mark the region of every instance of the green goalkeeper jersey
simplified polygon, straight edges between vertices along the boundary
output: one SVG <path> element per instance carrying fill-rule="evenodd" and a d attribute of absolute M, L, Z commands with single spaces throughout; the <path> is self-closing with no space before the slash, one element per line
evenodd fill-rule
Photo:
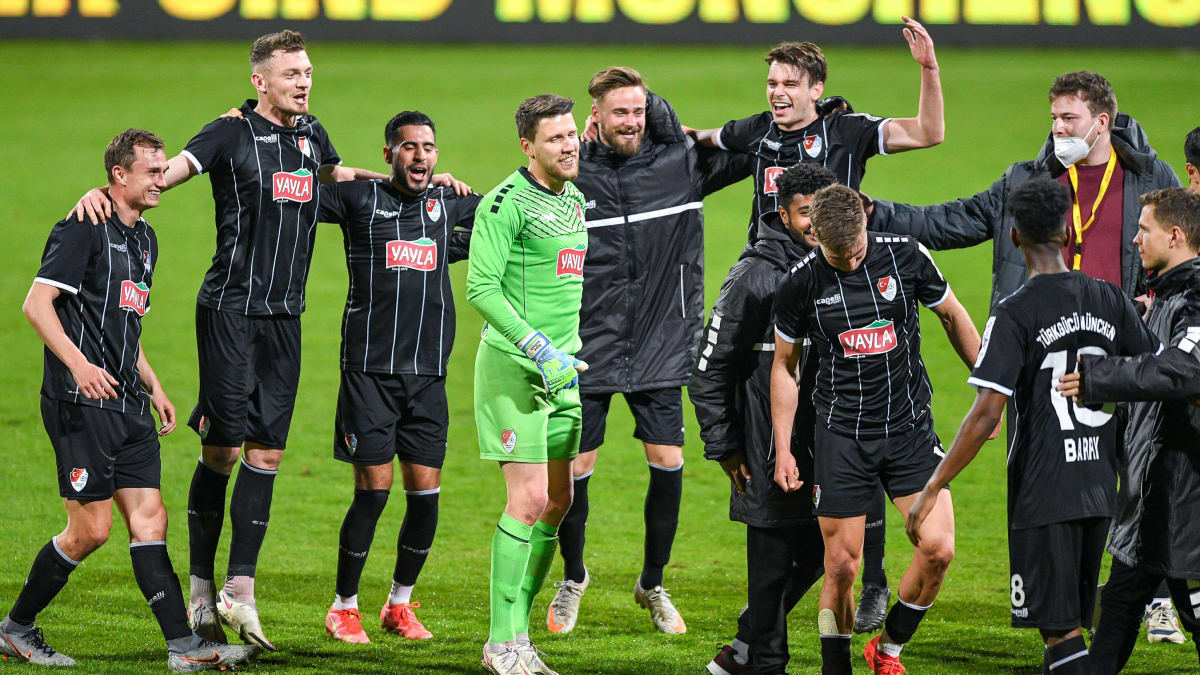
<path fill-rule="evenodd" d="M 490 346 L 514 354 L 523 354 L 514 344 L 536 330 L 547 336 L 558 349 L 574 355 L 582 346 L 578 330 L 583 283 L 583 264 L 587 246 L 587 235 L 583 217 L 584 198 L 581 192 L 569 181 L 560 194 L 555 194 L 537 182 L 525 168 L 520 168 L 486 195 L 477 208 L 471 241 L 467 282 L 467 299 L 486 320 L 482 337 Z"/>

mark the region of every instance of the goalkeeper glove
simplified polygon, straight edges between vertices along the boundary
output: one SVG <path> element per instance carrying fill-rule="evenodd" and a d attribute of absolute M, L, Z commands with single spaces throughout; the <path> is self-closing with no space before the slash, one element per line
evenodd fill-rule
<path fill-rule="evenodd" d="M 517 345 L 534 363 L 538 370 L 548 393 L 552 396 L 558 394 L 561 390 L 578 386 L 578 373 L 587 370 L 587 364 L 554 347 L 546 336 L 538 330 L 520 341 Z"/>

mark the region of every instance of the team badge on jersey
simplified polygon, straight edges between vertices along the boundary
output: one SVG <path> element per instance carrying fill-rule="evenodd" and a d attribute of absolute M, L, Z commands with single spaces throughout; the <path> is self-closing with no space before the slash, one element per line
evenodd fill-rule
<path fill-rule="evenodd" d="M 391 269 L 412 269 L 425 272 L 435 270 L 437 263 L 437 242 L 425 237 L 412 241 L 395 240 L 386 243 L 386 268 Z"/>
<path fill-rule="evenodd" d="M 297 145 L 301 152 L 307 157 L 311 157 L 310 145 L 308 141 L 307 137 L 299 137 L 297 140 Z"/>
<path fill-rule="evenodd" d="M 442 205 L 440 201 L 436 199 L 428 199 L 426 203 L 426 212 L 429 220 L 435 222 L 441 219 L 442 209 Z"/>
<path fill-rule="evenodd" d="M 897 294 L 898 284 L 895 278 L 889 275 L 878 280 L 877 285 L 878 290 L 882 297 L 889 302 L 894 300 Z"/>
<path fill-rule="evenodd" d="M 764 194 L 772 194 L 778 192 L 777 180 L 784 171 L 784 167 L 774 166 L 764 168 L 763 189 Z"/>
<path fill-rule="evenodd" d="M 133 311 L 143 317 L 146 312 L 148 301 L 149 287 L 143 282 L 136 283 L 130 280 L 122 280 L 119 304 L 119 308 Z"/>
<path fill-rule="evenodd" d="M 807 155 L 812 158 L 816 158 L 821 154 L 823 147 L 823 142 L 821 137 L 815 134 L 804 137 L 802 144 Z"/>
<path fill-rule="evenodd" d="M 311 172 L 305 169 L 300 169 L 294 172 L 275 172 L 272 177 L 272 186 L 273 200 L 277 202 L 282 201 L 309 202 L 312 198 L 313 190 L 313 176 Z"/>
<path fill-rule="evenodd" d="M 148 250 L 143 253 L 143 262 L 145 267 L 150 271 L 152 259 L 151 258 L 151 254 L 149 250 Z"/>
<path fill-rule="evenodd" d="M 86 468 L 73 468 L 69 474 L 71 486 L 76 492 L 80 492 L 86 485 L 89 477 L 89 474 Z"/>
<path fill-rule="evenodd" d="M 584 215 L 583 208 L 576 202 L 575 208 L 578 218 L 580 222 L 584 222 Z M 591 202 L 593 205 L 594 207 L 594 202 Z"/>
<path fill-rule="evenodd" d="M 821 489 L 819 484 L 814 484 L 813 491 L 813 499 L 814 507 L 819 507 L 819 504 L 821 496 Z"/>
<path fill-rule="evenodd" d="M 501 443 L 502 447 L 506 453 L 510 454 L 514 451 L 517 441 L 517 435 L 514 430 L 506 429 L 501 432 Z"/>
<path fill-rule="evenodd" d="M 348 434 L 344 436 L 344 441 L 347 448 L 349 454 L 351 455 L 355 454 L 357 447 L 357 439 L 355 434 Z"/>
<path fill-rule="evenodd" d="M 864 328 L 848 330 L 839 334 L 839 341 L 844 350 L 845 358 L 856 358 L 887 353 L 897 346 L 897 337 L 891 320 L 878 319 Z"/>
<path fill-rule="evenodd" d="M 556 277 L 571 276 L 577 276 L 581 277 L 583 273 L 584 260 L 586 252 L 586 246 L 582 243 L 573 248 L 565 248 L 558 251 L 557 272 Z"/>

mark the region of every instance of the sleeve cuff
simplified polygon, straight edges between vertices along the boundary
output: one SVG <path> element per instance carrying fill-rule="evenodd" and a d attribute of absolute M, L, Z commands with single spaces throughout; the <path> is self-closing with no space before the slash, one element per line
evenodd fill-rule
<path fill-rule="evenodd" d="M 718 129 L 714 136 L 714 140 L 717 146 L 721 149 L 727 151 L 728 149 L 724 144 L 722 140 L 722 129 Z"/>
<path fill-rule="evenodd" d="M 943 303 L 948 297 L 950 293 L 950 288 L 948 284 L 945 290 L 941 297 L 936 301 L 932 303 L 925 305 L 928 309 L 932 309 Z"/>
<path fill-rule="evenodd" d="M 77 295 L 79 289 L 62 282 L 57 281 L 42 277 L 36 277 L 34 282 L 58 288 L 73 295 Z"/>
<path fill-rule="evenodd" d="M 192 165 L 198 174 L 204 172 L 202 165 L 192 153 L 185 149 L 180 151 L 180 154 L 186 158 Z"/>
<path fill-rule="evenodd" d="M 986 380 L 972 376 L 967 379 L 968 384 L 977 388 L 985 388 L 993 390 L 1003 394 L 1009 397 L 1013 396 L 1013 390 L 1002 385 Z"/>
<path fill-rule="evenodd" d="M 798 339 L 788 335 L 784 333 L 777 327 L 775 329 L 775 335 L 787 342 L 792 344 L 797 343 Z"/>
<path fill-rule="evenodd" d="M 885 118 L 877 128 L 878 142 L 878 155 L 888 155 L 886 147 L 884 130 L 886 126 L 892 122 L 893 118 Z"/>

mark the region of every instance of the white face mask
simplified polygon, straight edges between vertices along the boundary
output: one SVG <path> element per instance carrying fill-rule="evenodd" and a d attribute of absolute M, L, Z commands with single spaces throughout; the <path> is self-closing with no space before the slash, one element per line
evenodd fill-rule
<path fill-rule="evenodd" d="M 1086 157 L 1094 145 L 1098 141 L 1099 135 L 1090 145 L 1086 141 L 1086 136 L 1091 134 L 1099 120 L 1097 119 L 1082 138 L 1070 136 L 1054 138 L 1054 153 L 1064 167 L 1069 167 Z"/>

